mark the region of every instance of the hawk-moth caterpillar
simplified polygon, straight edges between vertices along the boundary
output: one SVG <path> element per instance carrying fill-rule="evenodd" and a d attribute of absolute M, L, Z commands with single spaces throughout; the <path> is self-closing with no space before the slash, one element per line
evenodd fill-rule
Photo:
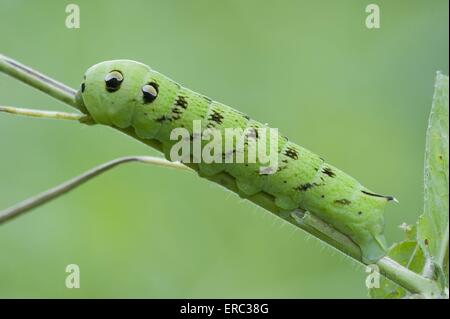
<path fill-rule="evenodd" d="M 279 168 L 274 174 L 266 175 L 259 174 L 257 169 L 261 164 L 228 163 L 212 164 L 199 163 L 198 168 L 199 176 L 210 176 L 224 171 L 234 178 L 240 193 L 250 196 L 261 191 L 272 196 L 277 207 L 284 211 L 291 211 L 297 209 L 308 211 L 348 236 L 361 248 L 363 258 L 367 261 L 375 261 L 385 254 L 384 224 L 384 207 L 393 197 L 380 195 L 370 191 L 353 178 L 335 167 L 328 164 L 319 156 L 281 136 L 279 140 L 278 156 Z M 116 60 L 98 63 L 86 71 L 79 94 L 88 114 L 98 123 L 133 132 L 138 139 L 145 141 L 151 140 L 160 143 L 167 158 L 174 141 L 170 140 L 170 133 L 174 128 L 183 127 L 192 132 L 193 120 L 202 120 L 203 128 L 262 128 L 266 126 L 250 118 L 246 115 L 232 108 L 186 88 L 144 64 L 129 60 Z"/>

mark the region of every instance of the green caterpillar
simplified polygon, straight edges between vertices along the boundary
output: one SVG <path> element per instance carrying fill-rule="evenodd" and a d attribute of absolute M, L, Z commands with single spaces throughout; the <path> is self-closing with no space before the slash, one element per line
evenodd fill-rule
<path fill-rule="evenodd" d="M 328 164 L 319 156 L 281 136 L 278 140 L 278 170 L 269 176 L 258 173 L 261 163 L 206 164 L 200 163 L 197 170 L 201 176 L 209 176 L 224 172 L 233 177 L 240 193 L 249 196 L 259 192 L 263 192 L 272 196 L 277 207 L 284 211 L 291 211 L 297 209 L 313 214 L 348 236 L 360 247 L 363 258 L 367 261 L 375 261 L 384 255 L 386 248 L 384 236 L 384 219 L 383 215 L 385 204 L 395 198 L 377 194 L 370 191 L 353 178 L 336 168 Z M 142 141 L 155 141 L 161 145 L 167 158 L 174 141 L 169 138 L 172 129 L 182 127 L 192 132 L 193 120 L 201 120 L 203 128 L 263 128 L 267 126 L 251 119 L 243 113 L 188 89 L 143 64 L 128 60 L 114 60 L 96 64 L 87 70 L 79 93 L 88 114 L 98 123 L 131 131 Z M 243 152 L 249 152 L 248 144 Z"/>

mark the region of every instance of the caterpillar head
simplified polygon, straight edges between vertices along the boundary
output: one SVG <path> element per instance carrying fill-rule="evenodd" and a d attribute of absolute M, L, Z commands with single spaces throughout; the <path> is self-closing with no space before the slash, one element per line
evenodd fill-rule
<path fill-rule="evenodd" d="M 80 90 L 82 99 L 87 111 L 97 123 L 113 126 L 124 129 L 130 126 L 136 126 L 143 121 L 150 126 L 158 116 L 166 111 L 167 105 L 170 105 L 171 100 L 177 87 L 175 83 L 146 65 L 135 61 L 127 60 L 113 60 L 99 63 L 89 68 L 86 72 Z"/>

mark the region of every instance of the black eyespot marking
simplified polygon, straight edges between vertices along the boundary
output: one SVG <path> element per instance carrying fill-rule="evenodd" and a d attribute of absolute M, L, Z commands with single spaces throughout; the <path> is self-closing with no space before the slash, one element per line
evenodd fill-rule
<path fill-rule="evenodd" d="M 85 90 L 85 85 L 84 81 L 81 85 L 81 92 L 83 93 Z"/>
<path fill-rule="evenodd" d="M 327 167 L 326 167 L 322 169 L 322 172 L 332 178 L 333 176 L 334 178 L 335 174 L 332 170 L 331 168 Z"/>
<path fill-rule="evenodd" d="M 144 103 L 151 103 L 155 100 L 158 95 L 158 86 L 156 83 L 152 82 L 151 83 L 144 85 L 142 88 L 143 97 Z"/>
<path fill-rule="evenodd" d="M 337 204 L 346 205 L 352 204 L 351 203 L 351 201 L 347 199 L 341 199 L 333 201 Z"/>
<path fill-rule="evenodd" d="M 360 211 L 359 210 L 358 215 L 362 215 L 362 212 Z"/>
<path fill-rule="evenodd" d="M 121 72 L 117 70 L 113 70 L 106 75 L 104 79 L 106 88 L 107 91 L 111 93 L 116 91 L 119 90 L 124 78 Z"/>

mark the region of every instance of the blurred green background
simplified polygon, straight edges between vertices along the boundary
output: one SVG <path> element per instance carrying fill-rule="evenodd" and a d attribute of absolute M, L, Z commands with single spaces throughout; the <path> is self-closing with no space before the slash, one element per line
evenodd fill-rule
<path fill-rule="evenodd" d="M 67 29 L 65 7 L 70 2 L 0 0 L 0 52 L 31 66 L 73 87 L 78 87 L 85 69 L 102 60 L 124 58 L 142 61 L 190 88 L 244 111 L 254 118 L 278 128 L 293 140 L 319 154 L 375 191 L 395 195 L 401 204 L 389 206 L 386 213 L 387 237 L 390 242 L 403 238 L 398 226 L 401 222 L 414 223 L 421 212 L 424 141 L 436 70 L 448 73 L 448 1 L 376 1 L 381 10 L 381 29 L 371 31 L 365 27 L 365 7 L 372 1 L 238 1 L 74 1 L 81 9 L 81 29 Z M 64 297 L 204 298 L 229 297 L 304 298 L 366 298 L 364 268 L 269 213 L 192 174 L 162 168 L 131 164 L 112 171 L 64 197 L 0 227 L 0 297 Z M 89 127 L 70 122 L 37 120 L 0 114 L 0 209 L 63 181 L 97 164 L 124 155 L 157 155 L 155 151 L 107 127 Z M 4 75 L 0 75 L 0 105 L 7 105 L 67 111 L 68 107 Z M 66 289 L 65 284 L 65 266 L 72 263 L 79 264 L 81 271 L 81 289 Z"/>

